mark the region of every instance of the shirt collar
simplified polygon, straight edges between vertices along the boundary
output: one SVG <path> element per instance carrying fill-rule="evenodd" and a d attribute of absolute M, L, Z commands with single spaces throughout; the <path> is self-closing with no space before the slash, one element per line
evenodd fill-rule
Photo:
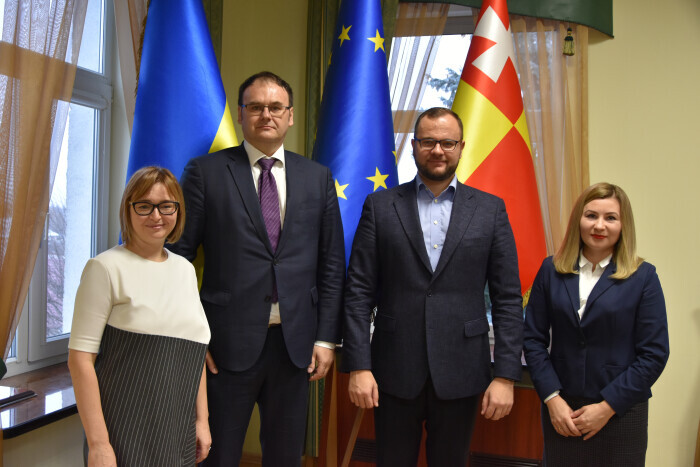
<path fill-rule="evenodd" d="M 251 144 L 244 140 L 243 145 L 248 157 L 251 167 L 255 166 L 258 160 L 264 157 L 268 157 L 264 153 L 256 148 Z M 285 162 L 284 155 L 284 147 L 282 144 L 277 150 L 271 157 L 273 157 L 280 161 L 284 167 Z"/>
<path fill-rule="evenodd" d="M 444 195 L 448 196 L 450 200 L 453 200 L 456 191 L 458 180 L 455 174 L 447 188 L 441 193 L 437 196 L 434 196 L 431 191 L 427 188 L 420 175 L 421 174 L 417 174 L 415 178 L 416 190 L 417 194 L 420 194 L 421 190 L 423 190 L 433 198 L 439 198 Z"/>
<path fill-rule="evenodd" d="M 592 269 L 593 264 L 584 256 L 582 252 L 580 252 L 579 257 L 579 269 L 582 270 L 587 267 Z M 612 253 L 599 262 L 598 265 L 602 270 L 610 263 L 612 258 Z"/>

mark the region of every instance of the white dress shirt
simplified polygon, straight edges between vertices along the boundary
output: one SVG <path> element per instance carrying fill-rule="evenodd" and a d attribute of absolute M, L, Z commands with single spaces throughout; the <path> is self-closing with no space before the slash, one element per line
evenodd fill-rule
<path fill-rule="evenodd" d="M 580 252 L 579 259 L 579 297 L 580 307 L 578 311 L 579 319 L 582 318 L 588 298 L 592 290 L 602 275 L 605 269 L 609 264 L 612 258 L 612 254 L 603 259 L 596 266 L 592 263 Z"/>
<path fill-rule="evenodd" d="M 275 158 L 276 160 L 271 169 L 271 173 L 274 177 L 278 193 L 280 212 L 280 227 L 283 228 L 286 209 L 286 174 L 284 154 L 284 148 L 282 144 L 273 155 L 269 157 L 246 141 L 243 144 L 245 149 L 251 166 L 251 170 L 256 192 L 259 190 L 258 184 L 262 170 L 257 163 L 259 159 L 266 158 Z M 274 325 L 281 324 L 279 305 L 280 303 L 276 302 L 271 305 L 269 324 Z"/>
<path fill-rule="evenodd" d="M 262 170 L 257 163 L 259 159 L 272 157 L 276 159 L 271 169 L 271 174 L 273 175 L 277 187 L 280 211 L 280 225 L 283 229 L 286 210 L 286 169 L 283 144 L 269 157 L 246 141 L 243 144 L 249 160 L 250 165 L 256 192 L 259 190 L 258 184 Z M 269 325 L 276 325 L 281 324 L 281 320 L 279 302 L 271 303 L 271 308 L 269 321 Z M 335 348 L 335 343 L 316 341 L 315 345 L 333 349 Z"/>

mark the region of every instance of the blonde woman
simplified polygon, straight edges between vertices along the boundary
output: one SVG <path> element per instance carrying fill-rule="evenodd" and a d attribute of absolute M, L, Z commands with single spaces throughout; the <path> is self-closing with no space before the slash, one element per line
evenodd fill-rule
<path fill-rule="evenodd" d="M 651 387 L 663 370 L 669 355 L 669 344 L 664 296 L 654 267 L 637 256 L 633 215 L 629 199 L 620 187 L 606 183 L 600 183 L 587 188 L 578 199 L 571 214 L 563 244 L 557 253 L 544 261 L 536 277 L 526 311 L 524 343 L 526 361 L 536 389 L 542 401 L 542 424 L 545 444 L 544 461 L 547 466 L 644 466 L 647 440 L 648 400 L 651 396 Z"/>
<path fill-rule="evenodd" d="M 164 248 L 165 241 L 175 242 L 182 233 L 185 217 L 182 191 L 172 173 L 159 167 L 146 167 L 136 172 L 127 184 L 120 207 L 120 217 L 123 243 L 89 260 L 84 269 L 76 299 L 69 349 L 69 365 L 79 413 L 86 435 L 89 466 L 191 466 L 207 457 L 212 442 L 209 431 L 204 362 L 210 331 L 199 299 L 194 269 L 188 261 Z"/>

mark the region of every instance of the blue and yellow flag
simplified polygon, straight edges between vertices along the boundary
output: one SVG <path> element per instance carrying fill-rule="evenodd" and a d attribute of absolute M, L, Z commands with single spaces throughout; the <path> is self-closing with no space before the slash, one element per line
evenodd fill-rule
<path fill-rule="evenodd" d="M 370 193 L 396 185 L 398 181 L 387 68 L 387 59 L 384 44 L 381 8 L 379 0 L 344 0 L 340 7 L 330 63 L 326 77 L 314 151 L 314 159 L 330 168 L 333 174 L 344 227 L 346 258 L 349 258 L 353 239 L 365 198 Z"/>
<path fill-rule="evenodd" d="M 179 179 L 188 160 L 193 157 L 236 145 L 237 141 L 227 101 L 201 0 L 151 0 L 148 12 L 143 44 L 127 178 L 140 168 L 149 165 L 157 165 L 167 168 Z"/>

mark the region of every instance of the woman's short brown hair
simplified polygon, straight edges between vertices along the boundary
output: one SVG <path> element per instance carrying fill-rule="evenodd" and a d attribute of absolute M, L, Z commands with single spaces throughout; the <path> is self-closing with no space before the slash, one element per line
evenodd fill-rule
<path fill-rule="evenodd" d="M 179 202 L 179 208 L 177 214 L 177 219 L 173 229 L 167 238 L 167 243 L 174 243 L 179 239 L 184 229 L 185 221 L 185 210 L 184 197 L 180 186 L 177 180 L 169 170 L 161 167 L 153 166 L 149 166 L 140 169 L 133 174 L 127 184 L 122 197 L 119 214 L 120 216 L 121 234 L 123 243 L 128 244 L 132 238 L 133 228 L 131 221 L 130 211 L 131 203 L 140 199 L 149 192 L 152 187 L 158 183 L 162 183 L 174 201 Z"/>
<path fill-rule="evenodd" d="M 614 247 L 612 260 L 616 266 L 616 271 L 611 277 L 617 279 L 625 279 L 632 275 L 644 260 L 636 255 L 636 236 L 631 204 L 625 192 L 618 186 L 608 183 L 597 183 L 584 190 L 577 200 L 572 210 L 565 235 L 561 246 L 553 258 L 553 262 L 557 271 L 561 273 L 577 273 L 577 262 L 582 245 L 580 230 L 580 222 L 584 208 L 589 202 L 598 199 L 614 198 L 620 203 L 620 214 L 621 230 L 620 237 Z"/>

